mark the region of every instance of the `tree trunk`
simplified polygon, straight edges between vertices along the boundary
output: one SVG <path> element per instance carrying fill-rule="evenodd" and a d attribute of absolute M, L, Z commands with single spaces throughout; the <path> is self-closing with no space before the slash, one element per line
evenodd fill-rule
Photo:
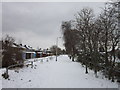
<path fill-rule="evenodd" d="M 72 61 L 74 62 L 74 54 L 72 57 Z"/>
<path fill-rule="evenodd" d="M 86 73 L 85 71 L 86 75 L 88 73 L 87 64 L 86 66 Z"/>
<path fill-rule="evenodd" d="M 107 42 L 105 45 L 105 63 L 107 67 L 108 65 L 108 57 L 107 46 Z"/>
<path fill-rule="evenodd" d="M 95 77 L 98 78 L 97 74 L 97 70 L 95 70 Z"/>
<path fill-rule="evenodd" d="M 112 49 L 113 53 L 113 56 L 114 58 L 112 66 L 114 67 L 116 57 L 115 56 L 115 46 L 113 44 L 113 51 Z"/>

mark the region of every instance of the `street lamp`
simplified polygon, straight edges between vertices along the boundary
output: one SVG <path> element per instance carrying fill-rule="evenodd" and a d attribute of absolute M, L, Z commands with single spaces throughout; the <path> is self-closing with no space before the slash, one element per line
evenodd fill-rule
<path fill-rule="evenodd" d="M 58 39 L 62 37 L 57 37 L 56 42 L 56 60 L 57 62 L 57 58 L 58 50 L 57 52 L 58 44 Z"/>

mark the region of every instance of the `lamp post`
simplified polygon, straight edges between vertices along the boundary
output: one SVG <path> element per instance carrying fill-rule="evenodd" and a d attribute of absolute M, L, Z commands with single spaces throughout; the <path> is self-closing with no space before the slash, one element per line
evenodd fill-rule
<path fill-rule="evenodd" d="M 58 47 L 58 39 L 62 37 L 57 37 L 56 42 L 56 61 L 57 61 L 58 49 L 57 51 Z"/>

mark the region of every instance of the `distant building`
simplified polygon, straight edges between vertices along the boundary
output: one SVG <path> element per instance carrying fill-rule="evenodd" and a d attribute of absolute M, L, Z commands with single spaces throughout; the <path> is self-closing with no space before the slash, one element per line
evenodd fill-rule
<path fill-rule="evenodd" d="M 41 50 L 37 50 L 35 51 L 36 53 L 36 58 L 38 58 L 42 57 L 43 53 L 43 51 Z"/>
<path fill-rule="evenodd" d="M 21 58 L 24 60 L 34 58 L 36 58 L 36 54 L 34 49 L 32 49 L 32 47 L 25 45 L 13 43 L 12 48 L 14 51 L 18 51 L 21 52 Z M 16 54 L 16 56 L 17 56 L 17 55 Z"/>
<path fill-rule="evenodd" d="M 25 45 L 20 47 L 22 47 L 22 57 L 25 61 L 25 59 L 29 59 L 36 58 L 36 53 L 34 49 L 32 49 L 32 47 Z"/>

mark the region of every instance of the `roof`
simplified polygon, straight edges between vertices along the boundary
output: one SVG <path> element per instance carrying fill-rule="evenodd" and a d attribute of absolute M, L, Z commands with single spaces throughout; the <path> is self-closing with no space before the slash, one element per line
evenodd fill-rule
<path fill-rule="evenodd" d="M 24 51 L 24 53 L 34 53 L 36 52 Z"/>
<path fill-rule="evenodd" d="M 40 53 L 40 54 L 44 52 L 38 52 L 36 53 Z"/>

